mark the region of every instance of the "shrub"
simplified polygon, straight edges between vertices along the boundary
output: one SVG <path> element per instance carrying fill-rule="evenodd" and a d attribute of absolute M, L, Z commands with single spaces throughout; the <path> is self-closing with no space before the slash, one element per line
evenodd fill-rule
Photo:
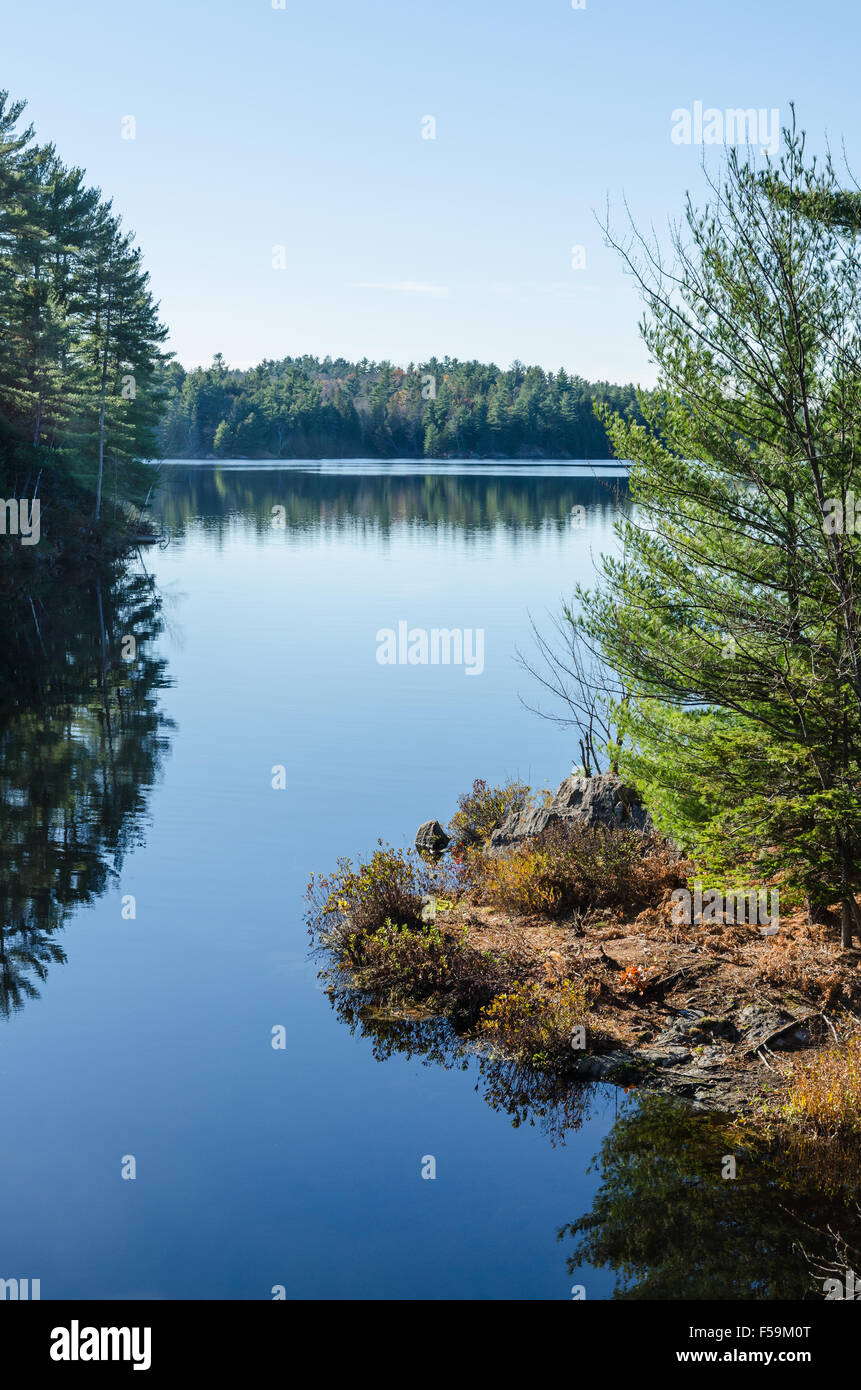
<path fill-rule="evenodd" d="M 500 1049 L 535 1065 L 551 1065 L 570 1058 L 572 1037 L 575 1027 L 587 1025 L 594 991 L 588 984 L 565 977 L 557 989 L 549 990 L 534 982 L 525 984 L 515 981 L 508 990 L 499 994 L 481 1011 L 480 1034 Z"/>
<path fill-rule="evenodd" d="M 818 1135 L 836 1137 L 861 1132 L 861 1029 L 857 1021 L 846 1015 L 835 1042 L 794 1063 L 790 1076 L 785 1115 Z"/>
<path fill-rule="evenodd" d="M 422 1002 L 432 995 L 444 996 L 445 1011 L 457 1028 L 473 1027 L 480 1010 L 515 977 L 529 970 L 529 962 L 517 947 L 498 954 L 468 944 L 468 929 L 427 920 L 426 897 L 433 893 L 438 913 L 453 905 L 442 893 L 455 891 L 451 872 L 430 868 L 413 854 L 381 845 L 370 860 L 355 867 L 348 859 L 341 859 L 332 875 L 313 877 L 307 890 L 309 933 L 316 946 L 323 948 L 339 968 L 351 970 L 355 986 L 368 993 L 397 1000 Z"/>
<path fill-rule="evenodd" d="M 430 870 L 413 856 L 380 843 L 370 860 L 355 867 L 349 859 L 340 859 L 335 870 L 330 876 L 312 879 L 308 889 L 310 929 L 312 936 L 355 964 L 363 958 L 366 938 L 393 922 L 404 930 L 421 929 L 424 906 L 423 898 L 432 885 Z"/>
<path fill-rule="evenodd" d="M 484 892 L 495 906 L 526 914 L 536 913 L 553 917 L 561 913 L 563 901 L 562 890 L 554 878 L 549 857 L 544 851 L 530 847 L 519 849 L 509 856 L 483 859 L 480 873 Z"/>
<path fill-rule="evenodd" d="M 504 785 L 492 788 L 482 779 L 475 779 L 471 792 L 461 795 L 458 799 L 458 809 L 451 821 L 448 828 L 453 837 L 466 844 L 485 844 L 493 833 L 511 813 L 524 811 L 530 800 L 530 788 L 525 784 L 510 778 Z"/>
<path fill-rule="evenodd" d="M 394 991 L 422 1000 L 443 990 L 453 981 L 452 960 L 462 948 L 462 940 L 444 932 L 434 923 L 414 930 L 387 920 L 378 930 L 363 940 L 362 965 L 363 978 L 377 990 Z"/>
<path fill-rule="evenodd" d="M 616 905 L 633 909 L 660 902 L 667 889 L 686 883 L 685 866 L 671 858 L 668 848 L 655 837 L 645 837 L 636 832 L 589 826 L 576 823 L 552 825 L 508 856 L 482 859 L 481 878 L 484 894 L 494 905 L 520 913 L 541 913 L 554 918 L 587 908 Z"/>
<path fill-rule="evenodd" d="M 413 930 L 387 920 L 375 933 L 363 936 L 360 943 L 348 940 L 346 954 L 350 959 L 354 985 L 375 997 L 384 997 L 396 1004 L 413 1003 L 422 1004 L 432 997 L 458 1030 L 473 1028 L 483 1008 L 514 980 L 529 969 L 531 963 L 517 949 L 497 954 L 489 950 L 479 950 L 469 943 L 467 926 L 448 928 L 431 922 Z"/>
<path fill-rule="evenodd" d="M 655 967 L 650 966 L 642 967 L 638 965 L 631 965 L 618 972 L 617 978 L 618 986 L 622 991 L 629 993 L 643 993 L 653 981 L 657 972 Z"/>

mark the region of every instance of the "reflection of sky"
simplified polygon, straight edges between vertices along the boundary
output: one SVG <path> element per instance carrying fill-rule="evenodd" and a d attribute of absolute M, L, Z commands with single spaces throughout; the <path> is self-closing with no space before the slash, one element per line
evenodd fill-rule
<path fill-rule="evenodd" d="M 606 1297 L 614 1281 L 608 1271 L 569 1277 L 556 1231 L 588 1209 L 600 1177 L 586 1169 L 612 1119 L 617 1094 L 596 1098 L 595 1116 L 560 1149 L 527 1124 L 517 1129 L 475 1093 L 476 1069 L 445 1071 L 399 1054 L 384 1063 L 332 1013 L 307 952 L 302 896 L 310 872 L 328 869 L 340 854 L 368 855 L 379 837 L 406 844 L 429 815 L 447 820 L 474 777 L 556 785 L 572 766 L 572 736 L 523 709 L 518 694 L 535 694 L 515 658 L 517 645 L 529 646 L 529 616 L 554 612 L 612 534 L 587 513 L 585 530 L 507 528 L 477 532 L 407 520 L 391 525 L 385 545 L 365 533 L 319 526 L 261 532 L 254 515 L 240 512 L 213 532 L 206 517 L 193 520 L 181 542 L 143 552 L 166 599 L 161 651 L 172 683 L 158 698 L 176 727 L 162 777 L 150 793 L 144 844 L 128 853 L 118 881 L 62 932 L 69 964 L 53 966 L 41 994 L 3 1027 L 0 1157 L 4 1196 L 4 1274 L 42 1278 L 42 1296 L 268 1297 L 277 1282 L 293 1297 L 569 1298 L 572 1282 L 586 1283 L 588 1297 Z M 486 633 L 484 675 L 468 679 L 459 667 L 380 667 L 375 633 L 403 619 L 418 627 L 482 627 Z M 242 482 L 262 498 L 268 496 L 256 462 Z M 419 1179 L 423 1154 L 437 1157 L 437 1181 Z M 136 1182 L 119 1178 L 123 1154 L 137 1156 Z M 271 1028 L 286 1026 L 287 1051 L 271 1050 Z M 286 767 L 287 792 L 272 790 L 271 768 Z M 136 918 L 122 918 L 122 899 L 135 895 Z"/>

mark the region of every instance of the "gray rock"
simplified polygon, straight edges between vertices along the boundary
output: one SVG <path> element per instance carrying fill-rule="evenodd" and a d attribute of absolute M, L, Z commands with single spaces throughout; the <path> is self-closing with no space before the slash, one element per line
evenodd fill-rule
<path fill-rule="evenodd" d="M 578 1076 L 592 1080 L 621 1081 L 623 1077 L 636 1075 L 638 1068 L 636 1060 L 626 1050 L 616 1049 L 608 1052 L 575 1058 L 572 1063 L 572 1068 Z"/>
<path fill-rule="evenodd" d="M 743 1009 L 739 1016 L 745 1055 L 753 1055 L 763 1044 L 771 1050 L 792 1050 L 809 1045 L 812 1039 L 811 1024 L 815 1014 L 799 1019 L 779 1008 L 750 1005 Z"/>
<path fill-rule="evenodd" d="M 491 851 L 512 847 L 537 835 L 548 826 L 557 823 L 576 822 L 590 826 L 634 830 L 646 834 L 654 830 L 652 819 L 639 800 L 638 794 L 615 774 L 603 774 L 590 778 L 572 775 L 562 782 L 550 803 L 544 807 L 528 809 L 519 813 L 512 813 L 491 836 L 489 844 Z"/>
<path fill-rule="evenodd" d="M 772 1005 L 763 1006 L 755 1005 L 748 1005 L 739 1012 L 738 1021 L 746 1047 L 753 1051 L 777 1031 L 793 1022 L 792 1015 Z"/>
<path fill-rule="evenodd" d="M 701 1035 L 701 1021 L 706 1015 L 700 1010 L 685 1009 L 679 1011 L 679 1017 L 675 1019 L 660 1037 L 658 1042 L 677 1043 L 689 1043 L 691 1039 L 699 1039 Z"/>
<path fill-rule="evenodd" d="M 416 833 L 415 846 L 420 853 L 428 853 L 434 855 L 440 854 L 450 845 L 450 838 L 437 820 L 429 820 L 421 825 Z"/>
<path fill-rule="evenodd" d="M 663 1068 L 678 1066 L 687 1063 L 692 1055 L 690 1049 L 682 1046 L 666 1045 L 658 1038 L 656 1045 L 641 1049 L 639 1055 L 648 1062 L 655 1066 Z"/>
<path fill-rule="evenodd" d="M 693 1066 L 698 1069 L 707 1070 L 721 1069 L 724 1065 L 724 1056 L 720 1048 L 713 1046 L 705 1046 L 694 1051 L 691 1061 Z"/>

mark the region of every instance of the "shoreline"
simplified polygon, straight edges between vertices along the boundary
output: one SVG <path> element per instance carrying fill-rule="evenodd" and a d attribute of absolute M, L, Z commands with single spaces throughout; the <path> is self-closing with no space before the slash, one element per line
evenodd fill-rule
<path fill-rule="evenodd" d="M 543 981 L 549 997 L 572 968 L 597 988 L 585 1047 L 535 1069 L 572 1083 L 602 1081 L 629 1089 L 655 1090 L 689 1103 L 692 1108 L 749 1120 L 765 1100 L 777 1098 L 785 1085 L 788 1060 L 829 1040 L 827 1015 L 799 997 L 790 1007 L 778 989 L 747 991 L 724 998 L 727 981 L 719 959 L 693 943 L 662 951 L 646 936 L 611 926 L 586 935 L 572 956 L 561 939 L 566 927 L 483 919 L 471 909 L 465 934 L 462 914 L 455 908 L 443 914 L 448 940 L 461 939 L 478 953 L 506 950 L 499 937 L 504 934 L 527 966 L 520 973 Z M 361 968 L 338 983 L 373 1002 L 374 1009 L 384 1009 L 389 1019 L 437 1018 L 449 1021 L 464 1041 L 484 1052 L 487 1041 L 475 1026 L 462 1027 L 456 998 L 441 994 L 423 999 L 415 979 L 405 978 L 394 988 L 377 988 Z M 640 964 L 660 972 L 640 991 L 619 987 L 619 972 Z M 514 1049 L 490 1046 L 492 1051 L 511 1060 L 529 1061 Z"/>
<path fill-rule="evenodd" d="M 395 1018 L 446 1019 L 461 1039 L 482 1052 L 567 1082 L 598 1081 L 671 1095 L 697 1109 L 826 1138 L 846 1133 L 847 1109 L 822 1112 L 804 1091 L 819 1066 L 852 1091 L 861 1006 L 861 948 L 842 946 L 833 922 L 811 923 L 805 907 L 792 907 L 767 929 L 727 911 L 718 919 L 679 922 L 673 897 L 694 878 L 694 866 L 653 831 L 587 826 L 562 812 L 562 790 L 591 779 L 571 778 L 544 809 L 521 809 L 479 843 L 460 840 L 447 855 L 448 838 L 437 821 L 421 826 L 419 837 L 437 838 L 437 847 L 416 857 L 382 847 L 358 870 L 342 863 L 334 875 L 309 884 L 309 932 L 331 961 L 332 990 L 344 988 Z M 539 898 L 529 865 L 570 849 L 571 835 L 587 871 L 576 890 L 594 901 L 573 906 Z M 613 856 L 628 860 L 614 882 L 600 876 Z M 858 1138 L 858 1124 L 850 1114 L 848 1136 Z"/>
<path fill-rule="evenodd" d="M 523 456 L 455 454 L 442 456 L 408 455 L 335 455 L 330 454 L 291 456 L 262 455 L 254 456 L 219 456 L 212 454 L 174 455 L 150 462 L 160 467 L 191 464 L 229 466 L 243 466 L 257 464 L 280 466 L 293 464 L 322 463 L 337 465 L 359 464 L 392 465 L 402 464 L 427 466 L 453 464 L 503 464 L 528 467 L 535 465 L 592 468 L 603 470 L 620 470 L 626 477 L 632 465 L 629 461 L 612 458 L 595 459 L 546 455 Z"/>

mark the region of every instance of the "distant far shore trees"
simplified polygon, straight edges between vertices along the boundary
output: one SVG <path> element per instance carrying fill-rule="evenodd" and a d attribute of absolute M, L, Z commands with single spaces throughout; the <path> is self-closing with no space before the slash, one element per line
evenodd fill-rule
<path fill-rule="evenodd" d="M 239 457 L 243 458 L 372 457 L 611 458 L 612 450 L 606 429 L 594 410 L 596 402 L 633 424 L 642 421 L 635 386 L 588 382 L 563 370 L 552 372 L 515 362 L 509 369 L 443 357 L 402 369 L 391 364 L 305 356 L 264 362 L 249 370 L 234 370 L 217 354 L 211 366 L 187 372 L 176 362 L 167 368 L 171 391 L 162 433 L 162 452 L 165 457 Z"/>

